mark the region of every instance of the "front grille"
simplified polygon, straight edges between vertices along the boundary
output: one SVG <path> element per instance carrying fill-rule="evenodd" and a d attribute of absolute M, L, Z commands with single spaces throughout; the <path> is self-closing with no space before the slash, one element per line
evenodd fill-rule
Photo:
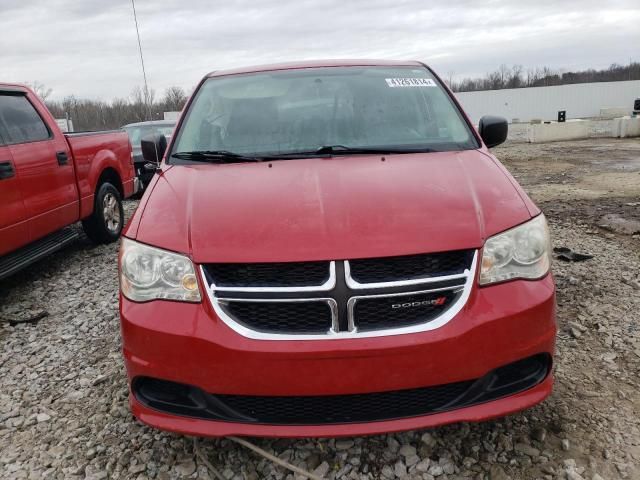
<path fill-rule="evenodd" d="M 312 333 L 324 334 L 328 332 L 332 325 L 332 313 L 329 304 L 325 301 L 291 302 L 251 302 L 230 300 L 221 302 L 222 307 L 226 313 L 248 328 L 261 332 L 276 332 L 281 334 Z"/>
<path fill-rule="evenodd" d="M 551 357 L 547 354 L 539 354 L 494 370 L 478 379 L 412 389 L 347 395 L 297 396 L 257 396 L 214 394 L 205 392 L 199 388 L 169 381 L 143 377 L 135 378 L 131 389 L 139 401 L 151 408 L 171 414 L 204 419 L 246 423 L 281 425 L 318 425 L 381 421 L 413 417 L 437 413 L 478 404 L 515 394 L 536 386 L 546 378 L 551 367 Z"/>
<path fill-rule="evenodd" d="M 466 269 L 470 268 L 473 256 L 473 250 L 460 250 L 448 252 L 405 256 L 350 260 L 349 264 L 352 278 L 359 283 L 369 283 L 388 282 L 462 274 Z"/>
<path fill-rule="evenodd" d="M 458 294 L 452 290 L 443 292 L 437 292 L 421 293 L 410 295 L 375 297 L 358 299 L 353 308 L 354 321 L 360 331 L 366 331 L 390 328 L 400 328 L 419 324 L 430 321 L 442 314 L 454 301 Z"/>
<path fill-rule="evenodd" d="M 243 264 L 229 263 L 208 264 L 203 266 L 205 272 L 211 281 L 218 287 L 294 287 L 317 286 L 321 285 L 329 279 L 329 262 L 293 262 L 289 263 L 247 263 Z"/>
<path fill-rule="evenodd" d="M 369 259 L 291 263 L 207 264 L 202 266 L 202 272 L 210 287 L 209 291 L 214 310 L 225 323 L 237 332 L 250 338 L 289 340 L 291 335 L 316 339 L 322 337 L 336 339 L 346 336 L 376 336 L 392 334 L 394 329 L 404 329 L 401 333 L 425 331 L 442 325 L 455 316 L 468 296 L 475 273 L 475 250 L 461 250 L 451 252 Z M 438 324 L 430 322 L 445 316 Z"/>

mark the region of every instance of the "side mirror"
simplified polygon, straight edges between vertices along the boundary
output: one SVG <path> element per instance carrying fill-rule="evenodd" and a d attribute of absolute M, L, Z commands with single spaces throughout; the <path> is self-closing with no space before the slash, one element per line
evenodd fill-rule
<path fill-rule="evenodd" d="M 484 116 L 480 119 L 479 126 L 479 133 L 483 141 L 488 148 L 494 147 L 502 143 L 507 139 L 508 129 L 508 124 L 506 118 L 495 116 Z"/>
<path fill-rule="evenodd" d="M 167 142 L 164 135 L 157 133 L 153 133 L 143 137 L 141 141 L 141 148 L 143 157 L 146 161 L 158 164 L 160 163 L 167 147 Z"/>

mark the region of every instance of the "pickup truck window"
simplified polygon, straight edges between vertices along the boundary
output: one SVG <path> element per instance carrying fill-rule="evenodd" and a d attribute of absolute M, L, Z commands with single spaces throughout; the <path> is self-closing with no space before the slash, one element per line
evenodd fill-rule
<path fill-rule="evenodd" d="M 200 88 L 190 106 L 171 152 L 222 151 L 254 156 L 292 154 L 299 152 L 313 152 L 326 146 L 397 151 L 439 151 L 473 149 L 479 146 L 469 127 L 447 92 L 426 68 L 416 67 L 321 67 L 216 77 L 209 78 Z M 170 158 L 169 163 L 181 163 L 180 159 Z"/>
<path fill-rule="evenodd" d="M 3 131 L 6 132 L 8 143 L 12 144 L 25 143 L 46 140 L 50 138 L 51 134 L 43 120 L 25 96 L 21 95 L 0 95 L 0 122 L 2 123 Z"/>

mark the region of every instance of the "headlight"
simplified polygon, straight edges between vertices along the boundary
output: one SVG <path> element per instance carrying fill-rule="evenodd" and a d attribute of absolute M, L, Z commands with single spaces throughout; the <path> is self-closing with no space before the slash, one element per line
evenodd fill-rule
<path fill-rule="evenodd" d="M 549 272 L 551 251 L 549 233 L 545 217 L 542 214 L 524 224 L 489 238 L 484 245 L 480 279 L 480 284 L 484 285 L 518 278 L 529 279 L 539 279 Z"/>
<path fill-rule="evenodd" d="M 201 298 L 193 264 L 190 259 L 186 256 L 141 244 L 123 237 L 120 253 L 120 284 L 123 295 L 133 301 L 139 302 L 157 299 L 165 299 L 192 302 L 200 302 Z"/>

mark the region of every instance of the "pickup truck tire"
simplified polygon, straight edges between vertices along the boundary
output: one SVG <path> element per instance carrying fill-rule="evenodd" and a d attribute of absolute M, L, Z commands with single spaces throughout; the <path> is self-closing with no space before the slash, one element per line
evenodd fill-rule
<path fill-rule="evenodd" d="M 96 243 L 111 243 L 116 241 L 120 236 L 124 223 L 124 213 L 121 196 L 117 188 L 110 183 L 106 182 L 100 185 L 96 194 L 93 214 L 82 222 L 84 231 L 91 240 Z"/>

